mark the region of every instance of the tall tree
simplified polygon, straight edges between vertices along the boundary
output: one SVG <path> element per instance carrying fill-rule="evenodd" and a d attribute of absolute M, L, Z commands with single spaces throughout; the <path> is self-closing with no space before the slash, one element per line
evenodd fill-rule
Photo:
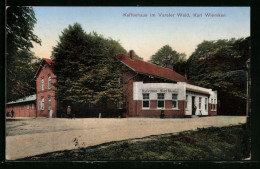
<path fill-rule="evenodd" d="M 223 109 L 218 112 L 221 113 L 226 113 L 233 114 L 231 113 L 243 114 L 245 113 L 246 97 L 246 62 L 249 57 L 250 38 L 233 39 L 234 38 L 229 40 L 222 39 L 214 41 L 204 41 L 198 45 L 195 51 L 190 57 L 187 62 L 189 79 L 198 85 L 204 87 L 211 88 L 218 91 L 219 98 Z M 230 104 L 231 100 L 234 104 Z"/>
<path fill-rule="evenodd" d="M 150 60 L 149 61 L 149 62 L 162 66 L 166 66 L 170 65 L 174 66 L 176 64 L 180 62 L 184 62 L 186 59 L 185 60 L 186 55 L 183 53 L 179 53 L 176 51 L 172 49 L 173 48 L 168 45 L 166 45 L 161 48 L 153 55 L 152 55 Z"/>
<path fill-rule="evenodd" d="M 87 34 L 82 28 L 80 24 L 69 25 L 63 32 L 57 45 L 53 48 L 52 57 L 54 61 L 54 71 L 57 80 L 56 87 L 57 87 L 56 96 L 60 103 L 63 105 L 74 103 L 89 103 L 93 104 L 104 103 L 117 100 L 121 98 L 123 93 L 122 88 L 119 83 L 118 79 L 121 75 L 120 67 L 115 56 L 118 53 L 126 53 L 125 49 L 116 41 L 111 39 L 107 39 L 100 35 L 94 32 Z"/>
<path fill-rule="evenodd" d="M 136 59 L 142 60 L 144 59 L 135 53 L 134 56 Z"/>
<path fill-rule="evenodd" d="M 33 76 L 35 72 L 34 67 L 34 62 L 38 59 L 34 55 L 30 50 L 33 46 L 33 42 L 40 44 L 41 42 L 39 38 L 33 33 L 33 29 L 36 22 L 37 21 L 33 10 L 31 7 L 7 7 L 7 23 L 6 27 L 7 47 L 7 51 L 6 56 L 7 54 L 7 101 L 15 100 L 22 97 L 35 93 L 35 85 L 33 80 Z"/>

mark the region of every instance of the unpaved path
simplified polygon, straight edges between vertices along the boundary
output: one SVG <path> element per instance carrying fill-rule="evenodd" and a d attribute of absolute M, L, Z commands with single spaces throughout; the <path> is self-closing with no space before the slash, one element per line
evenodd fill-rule
<path fill-rule="evenodd" d="M 100 119 L 96 118 L 76 119 L 32 119 L 8 121 L 6 127 L 7 131 L 6 144 L 6 160 L 13 160 L 26 157 L 55 151 L 68 150 L 78 148 L 75 144 L 74 139 L 78 140 L 79 147 L 86 147 L 112 141 L 117 141 L 134 138 L 140 138 L 152 135 L 157 135 L 169 133 L 173 133 L 190 130 L 195 130 L 198 128 L 204 128 L 214 126 L 218 127 L 238 124 L 246 122 L 246 117 L 242 116 L 217 116 L 213 117 L 187 118 L 164 119 L 154 118 L 138 118 Z"/>

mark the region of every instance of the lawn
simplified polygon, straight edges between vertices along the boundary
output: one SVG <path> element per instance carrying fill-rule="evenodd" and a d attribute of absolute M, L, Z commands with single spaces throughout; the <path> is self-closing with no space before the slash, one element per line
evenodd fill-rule
<path fill-rule="evenodd" d="M 80 146 L 85 143 L 80 143 L 75 137 L 74 144 L 77 149 L 48 153 L 26 158 L 20 160 L 40 161 L 49 160 L 75 161 L 108 160 L 240 160 L 249 157 L 250 149 L 249 135 L 245 125 L 237 125 L 235 126 L 223 127 L 219 128 L 215 127 L 198 129 L 197 131 L 192 131 L 175 134 L 169 134 L 154 136 L 150 136 L 139 139 L 133 139 L 115 142 L 112 142 L 86 148 L 81 148 Z"/>

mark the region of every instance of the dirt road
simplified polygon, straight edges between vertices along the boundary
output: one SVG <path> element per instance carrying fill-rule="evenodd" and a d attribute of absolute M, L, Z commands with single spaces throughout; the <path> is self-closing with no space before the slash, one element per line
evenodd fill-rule
<path fill-rule="evenodd" d="M 13 160 L 30 156 L 56 151 L 75 149 L 79 147 L 86 147 L 112 141 L 116 141 L 134 138 L 140 138 L 152 135 L 157 135 L 169 133 L 175 133 L 190 130 L 195 130 L 198 128 L 204 128 L 213 126 L 218 127 L 238 124 L 246 122 L 246 117 L 242 116 L 217 116 L 213 117 L 187 118 L 164 119 L 152 118 L 136 118 L 100 119 L 96 118 L 78 119 L 30 119 L 7 121 L 6 128 L 7 135 L 6 140 L 6 160 Z M 78 144 L 77 146 L 75 140 L 77 140 Z"/>

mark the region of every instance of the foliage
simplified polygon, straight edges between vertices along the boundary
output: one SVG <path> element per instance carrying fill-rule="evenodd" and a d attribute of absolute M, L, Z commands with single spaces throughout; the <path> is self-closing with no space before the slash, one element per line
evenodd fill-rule
<path fill-rule="evenodd" d="M 246 101 L 246 62 L 249 57 L 249 52 L 250 38 L 246 38 L 236 39 L 233 38 L 229 40 L 222 39 L 214 41 L 204 41 L 198 45 L 196 50 L 195 50 L 187 61 L 188 73 L 189 79 L 197 85 L 208 88 L 211 88 L 218 91 L 219 98 L 222 104 L 226 109 L 222 111 L 232 111 L 235 107 L 227 107 L 227 105 L 230 105 L 230 100 L 233 100 L 235 104 L 232 105 L 245 105 Z M 241 113 L 245 113 L 245 108 L 243 108 L 238 111 L 237 106 L 236 111 Z"/>
<path fill-rule="evenodd" d="M 177 135 L 171 134 L 155 136 L 151 136 L 141 139 L 127 140 L 116 142 L 107 143 L 100 145 L 87 148 L 49 153 L 27 158 L 22 160 L 89 160 L 241 160 L 248 157 L 250 152 L 249 136 L 245 127 L 245 125 L 239 125 L 237 126 L 233 126 L 218 128 L 214 127 L 203 129 L 198 129 L 198 131 L 192 132 L 184 132 Z M 80 142 L 79 144 L 84 144 Z"/>
<path fill-rule="evenodd" d="M 164 46 L 158 50 L 155 54 L 151 56 L 151 60 L 149 60 L 149 62 L 162 66 L 166 66 L 171 65 L 173 66 L 180 62 L 184 62 L 185 60 L 186 54 L 182 53 L 179 53 L 172 49 L 169 45 L 166 45 Z"/>
<path fill-rule="evenodd" d="M 7 45 L 7 54 L 6 52 L 7 58 L 7 101 L 10 101 L 18 99 L 22 97 L 30 95 L 35 93 L 35 85 L 33 79 L 38 59 L 34 55 L 30 50 L 33 46 L 32 42 L 40 44 L 41 42 L 39 38 L 33 33 L 33 29 L 36 22 L 35 14 L 31 7 L 7 7 L 7 23 L 6 27 Z"/>
<path fill-rule="evenodd" d="M 144 59 L 135 53 L 134 57 L 137 59 L 142 60 Z"/>
<path fill-rule="evenodd" d="M 86 103 L 97 104 L 101 103 L 105 105 L 110 101 L 117 101 L 122 97 L 123 93 L 122 86 L 118 83 L 121 76 L 120 66 L 117 62 L 115 55 L 118 53 L 126 53 L 125 49 L 119 44 L 119 42 L 112 39 L 108 39 L 94 32 L 87 34 L 82 28 L 80 24 L 69 25 L 63 32 L 57 45 L 53 48 L 52 57 L 54 61 L 54 71 L 57 80 L 56 85 L 57 89 L 56 96 L 61 104 L 82 103 Z"/>

